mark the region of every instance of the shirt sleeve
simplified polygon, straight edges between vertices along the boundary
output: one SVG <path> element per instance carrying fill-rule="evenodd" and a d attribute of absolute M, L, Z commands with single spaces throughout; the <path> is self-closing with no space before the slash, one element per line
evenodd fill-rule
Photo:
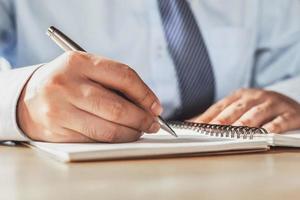
<path fill-rule="evenodd" d="M 300 102 L 299 89 L 295 86 L 299 86 L 300 68 L 300 25 L 299 21 L 300 17 L 300 1 L 294 0 L 287 0 L 283 1 L 279 0 L 274 0 L 270 5 L 270 1 L 266 0 L 260 2 L 260 7 L 258 17 L 259 26 L 258 29 L 257 48 L 256 57 L 254 65 L 255 65 L 253 73 L 253 86 L 255 87 L 264 88 L 282 93 Z"/>
<path fill-rule="evenodd" d="M 29 140 L 22 132 L 19 128 L 17 123 L 16 114 L 16 110 L 19 97 L 24 86 L 28 80 L 34 72 L 40 65 L 26 67 L 13 70 L 4 71 L 0 72 L 0 141 L 25 141 Z"/>
<path fill-rule="evenodd" d="M 16 43 L 15 36 L 15 31 L 13 19 L 13 10 L 12 1 L 6 0 L 0 0 L 0 57 L 4 57 L 11 62 L 10 57 L 10 52 L 14 47 L 15 41 Z"/>

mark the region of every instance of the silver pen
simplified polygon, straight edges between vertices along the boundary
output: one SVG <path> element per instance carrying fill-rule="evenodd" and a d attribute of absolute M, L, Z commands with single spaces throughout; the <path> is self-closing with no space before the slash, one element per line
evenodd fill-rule
<path fill-rule="evenodd" d="M 47 35 L 60 47 L 65 51 L 81 51 L 86 52 L 85 50 L 73 41 L 67 36 L 55 27 L 51 26 L 52 27 L 49 27 L 47 31 Z M 161 116 L 158 116 L 158 121 L 162 129 L 166 131 L 172 135 L 176 137 L 178 137 L 176 133 L 175 132 Z"/>

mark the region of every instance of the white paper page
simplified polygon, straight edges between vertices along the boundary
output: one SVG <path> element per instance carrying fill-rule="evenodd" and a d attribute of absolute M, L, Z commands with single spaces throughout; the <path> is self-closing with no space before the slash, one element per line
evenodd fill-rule
<path fill-rule="evenodd" d="M 291 131 L 281 134 L 276 134 L 278 135 L 285 136 L 283 137 L 295 138 L 300 139 L 300 130 L 294 130 L 296 131 Z"/>
<path fill-rule="evenodd" d="M 241 140 L 235 140 L 228 138 L 218 138 L 201 135 L 199 133 L 189 130 L 176 130 L 179 136 L 178 139 L 161 130 L 158 134 L 146 134 L 138 141 L 131 143 L 110 144 L 106 143 L 98 143 L 88 144 L 74 143 L 70 144 L 62 143 L 51 143 L 33 142 L 30 144 L 53 155 L 64 161 L 77 160 L 86 160 L 101 159 L 120 158 L 154 156 L 163 155 L 192 153 L 225 151 L 245 149 L 263 149 L 268 147 L 265 141 Z"/>
<path fill-rule="evenodd" d="M 272 138 L 272 146 L 279 146 L 296 147 L 300 147 L 300 130 L 296 130 L 294 131 L 290 131 L 285 133 L 279 134 L 271 134 Z"/>

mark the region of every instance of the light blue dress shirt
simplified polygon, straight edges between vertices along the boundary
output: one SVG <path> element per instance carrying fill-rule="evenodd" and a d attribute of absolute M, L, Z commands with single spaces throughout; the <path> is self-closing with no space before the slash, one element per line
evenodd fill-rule
<path fill-rule="evenodd" d="M 176 108 L 180 107 L 180 96 L 174 64 L 168 52 L 158 8 L 156 0 L 71 0 L 0 0 L 0 56 L 9 61 L 14 68 L 49 62 L 63 52 L 46 36 L 45 32 L 50 25 L 56 26 L 76 41 L 85 49 L 90 52 L 112 58 L 130 65 L 154 91 L 163 103 L 167 115 L 171 114 Z M 285 82 L 300 75 L 300 1 L 294 0 L 189 0 L 190 4 L 201 30 L 208 49 L 216 81 L 215 100 L 219 100 L 233 91 L 242 87 L 258 87 L 263 88 L 275 86 L 284 83 L 283 92 L 296 82 L 289 84 Z M 286 95 L 293 96 L 293 91 Z"/>

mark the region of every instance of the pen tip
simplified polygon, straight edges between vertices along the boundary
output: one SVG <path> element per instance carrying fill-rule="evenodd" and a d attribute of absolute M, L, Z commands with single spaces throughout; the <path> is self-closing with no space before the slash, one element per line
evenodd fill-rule
<path fill-rule="evenodd" d="M 169 131 L 173 136 L 178 137 L 178 136 L 174 130 L 166 123 L 166 125 Z"/>
<path fill-rule="evenodd" d="M 172 128 L 171 130 L 172 132 L 175 137 L 179 137 L 178 136 L 174 130 Z"/>
<path fill-rule="evenodd" d="M 178 137 L 174 130 L 170 127 L 166 121 L 160 116 L 159 115 L 158 119 L 162 129 L 163 129 L 168 132 L 172 135 L 176 137 Z"/>

